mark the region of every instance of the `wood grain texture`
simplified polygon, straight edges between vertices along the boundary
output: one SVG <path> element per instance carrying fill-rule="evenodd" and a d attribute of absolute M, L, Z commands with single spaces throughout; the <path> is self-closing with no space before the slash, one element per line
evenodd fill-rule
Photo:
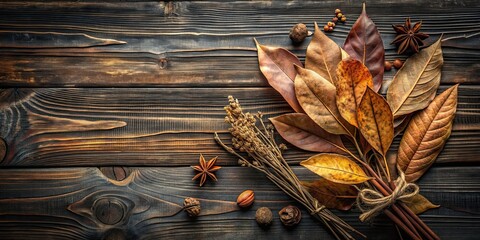
<path fill-rule="evenodd" d="M 276 235 L 281 239 L 297 238 L 310 239 L 307 232 L 314 232 L 320 239 L 332 239 L 330 235 L 302 209 L 303 220 L 298 227 L 290 231 L 285 231 L 276 214 L 283 206 L 295 203 L 279 190 L 261 174 L 252 169 L 237 167 L 227 167 L 218 171 L 219 182 L 209 182 L 201 189 L 190 178 L 194 175 L 193 170 L 187 167 L 167 167 L 163 168 L 132 168 L 131 173 L 124 181 L 117 181 L 106 178 L 97 168 L 19 169 L 0 169 L 0 238 L 5 239 L 29 239 L 47 235 L 52 239 L 99 239 L 110 234 L 118 234 L 128 239 L 170 239 L 194 236 L 198 239 L 247 239 L 258 238 L 265 239 Z M 422 193 L 435 203 L 442 204 L 441 208 L 429 211 L 421 216 L 443 239 L 457 239 L 479 234 L 480 229 L 473 227 L 479 220 L 479 210 L 480 199 L 477 193 L 480 189 L 479 167 L 438 167 L 430 170 L 420 181 Z M 382 215 L 370 225 L 360 223 L 357 219 L 358 213 L 355 209 L 354 213 L 338 212 L 344 219 L 368 235 L 369 239 L 394 239 L 392 224 Z M 275 214 L 273 226 L 267 230 L 263 230 L 254 222 L 255 210 L 262 206 L 270 207 Z M 200 199 L 203 213 L 196 219 L 189 219 L 186 213 L 182 212 L 180 207 L 185 197 L 194 197 Z M 235 202 L 236 196 L 245 189 L 255 190 L 256 201 L 251 209 L 240 211 Z M 305 180 L 312 180 L 318 178 L 303 168 L 296 167 L 294 171 Z M 120 211 L 124 214 L 97 217 L 98 207 L 103 206 L 104 213 L 114 214 Z M 102 221 L 118 221 L 113 224 Z"/>
<path fill-rule="evenodd" d="M 292 111 L 285 101 L 272 88 L 212 88 L 124 89 L 78 88 L 73 89 L 57 88 L 42 88 L 40 89 L 24 89 L 20 92 L 7 89 L 0 94 L 9 104 L 0 108 L 0 136 L 7 142 L 7 153 L 5 158 L 0 164 L 4 166 L 101 166 L 118 165 L 183 166 L 193 164 L 201 153 L 211 156 L 219 155 L 219 165 L 236 165 L 237 159 L 224 151 L 213 141 L 213 133 L 218 130 L 222 138 L 228 141 L 227 126 L 224 122 L 225 113 L 223 107 L 227 102 L 227 96 L 232 95 L 240 100 L 245 109 L 253 113 L 261 111 L 265 114 L 264 119 Z M 477 93 L 480 89 L 476 86 L 460 86 L 458 110 L 451 138 L 437 161 L 439 163 L 463 162 L 468 163 L 478 163 L 478 145 L 480 141 L 480 113 Z M 309 157 L 312 153 L 301 151 L 292 146 L 292 150 L 286 152 L 286 157 L 293 163 L 297 163 Z M 394 150 L 399 145 L 400 136 L 393 142 Z M 446 88 L 442 86 L 440 92 Z"/>
<path fill-rule="evenodd" d="M 300 56 L 303 61 L 308 40 L 298 47 L 292 46 L 287 32 L 296 22 L 304 22 L 312 30 L 314 21 L 325 23 L 330 20 L 335 7 L 341 8 L 348 17 L 346 25 L 339 24 L 329 36 L 342 47 L 349 30 L 361 11 L 361 4 L 345 3 L 333 3 L 329 1 L 284 1 L 278 2 L 252 1 L 229 2 L 213 1 L 149 2 L 130 3 L 93 1 L 72 3 L 18 2 L 3 2 L 0 11 L 0 28 L 18 40 L 12 43 L 12 38 L 0 37 L 1 86 L 6 87 L 145 86 L 266 86 L 268 85 L 259 71 L 253 37 L 263 44 L 287 48 Z M 476 1 L 417 1 L 401 2 L 376 0 L 367 2 L 368 14 L 376 23 L 385 44 L 387 61 L 397 57 L 406 58 L 395 53 L 395 46 L 387 44 L 396 36 L 390 24 L 400 24 L 408 15 L 414 20 L 423 20 L 422 30 L 431 35 L 430 42 L 438 38 L 443 33 L 445 38 L 444 45 L 445 63 L 442 82 L 447 84 L 458 83 L 477 84 L 480 78 L 478 71 L 480 59 L 478 13 L 480 9 Z M 90 38 L 109 39 L 127 43 L 122 45 L 92 44 Z M 73 36 L 86 34 L 91 37 L 68 41 Z M 392 79 L 393 73 L 389 72 L 384 79 Z M 54 32 L 56 37 L 44 37 Z"/>

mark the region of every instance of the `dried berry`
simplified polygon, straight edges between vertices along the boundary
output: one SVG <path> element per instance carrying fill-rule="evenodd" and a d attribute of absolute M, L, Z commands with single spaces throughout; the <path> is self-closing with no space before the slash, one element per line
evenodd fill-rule
<path fill-rule="evenodd" d="M 337 13 L 336 16 L 339 20 L 340 19 L 343 17 L 343 14 L 341 13 Z"/>
<path fill-rule="evenodd" d="M 395 59 L 393 63 L 393 65 L 396 69 L 400 69 L 402 67 L 403 63 L 400 59 Z"/>
<path fill-rule="evenodd" d="M 251 190 L 246 190 L 240 194 L 237 198 L 237 205 L 242 208 L 246 208 L 252 205 L 254 201 L 254 192 Z"/>
<path fill-rule="evenodd" d="M 269 208 L 265 207 L 259 207 L 261 208 L 257 209 L 255 217 L 257 223 L 262 227 L 267 227 L 271 225 L 273 218 L 273 214 L 271 210 Z"/>
<path fill-rule="evenodd" d="M 301 212 L 299 208 L 291 205 L 288 205 L 279 211 L 280 220 L 285 226 L 290 227 L 296 226 L 301 220 Z"/>
<path fill-rule="evenodd" d="M 301 23 L 299 23 L 292 27 L 292 28 L 290 31 L 289 36 L 291 40 L 295 43 L 299 43 L 303 42 L 308 35 L 308 30 L 305 24 Z"/>
<path fill-rule="evenodd" d="M 347 19 L 345 15 L 343 15 L 340 20 L 342 22 L 346 22 Z"/>
<path fill-rule="evenodd" d="M 335 9 L 335 14 L 341 13 L 341 10 L 339 9 Z"/>
<path fill-rule="evenodd" d="M 392 68 L 392 63 L 389 61 L 385 61 L 384 64 L 384 70 L 386 71 L 390 71 Z"/>
<path fill-rule="evenodd" d="M 330 27 L 335 27 L 335 23 L 331 22 L 329 22 L 326 24 Z"/>
<path fill-rule="evenodd" d="M 324 26 L 324 31 L 327 32 L 331 31 L 330 30 L 329 26 L 327 25 Z"/>
<path fill-rule="evenodd" d="M 193 198 L 189 197 L 191 198 L 186 198 L 184 201 L 184 209 L 190 217 L 195 217 L 199 215 L 201 210 L 200 203 L 197 199 Z"/>
<path fill-rule="evenodd" d="M 332 22 L 337 23 L 339 19 L 337 17 L 333 17 L 332 20 Z"/>
<path fill-rule="evenodd" d="M 330 26 L 329 28 L 329 32 L 333 32 L 333 27 Z"/>

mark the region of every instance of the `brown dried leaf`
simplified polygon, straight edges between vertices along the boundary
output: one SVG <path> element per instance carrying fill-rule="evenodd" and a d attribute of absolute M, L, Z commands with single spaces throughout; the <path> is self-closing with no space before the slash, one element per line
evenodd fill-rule
<path fill-rule="evenodd" d="M 313 71 L 294 65 L 298 73 L 295 80 L 295 90 L 297 98 L 301 106 L 307 114 L 314 122 L 327 131 L 333 134 L 342 134 L 353 135 L 352 127 L 346 121 L 342 119 L 335 102 L 335 86 L 324 78 Z"/>
<path fill-rule="evenodd" d="M 457 104 L 457 92 L 458 84 L 443 92 L 434 99 L 427 108 L 415 114 L 412 118 L 404 134 L 399 147 L 397 161 L 401 170 L 405 172 L 407 182 L 414 182 L 422 176 L 434 162 L 450 135 L 452 128 L 454 116 Z"/>
<path fill-rule="evenodd" d="M 337 183 L 344 184 L 357 184 L 362 183 L 371 179 L 372 178 L 368 177 L 360 166 L 345 156 L 336 154 L 321 153 L 301 162 L 300 164 L 308 169 L 313 172 L 330 181 Z"/>
<path fill-rule="evenodd" d="M 321 152 L 328 152 L 345 153 L 343 144 L 339 135 L 332 134 L 326 131 L 316 124 L 308 115 L 301 113 L 291 113 L 282 115 L 269 119 L 273 124 L 280 135 L 287 141 L 297 147 L 308 151 Z"/>
<path fill-rule="evenodd" d="M 294 65 L 302 66 L 302 64 L 298 58 L 294 54 L 283 48 L 277 48 L 261 45 L 254 38 L 257 47 L 259 66 L 261 71 L 272 87 L 281 94 L 291 107 L 297 112 L 303 112 L 303 111 L 295 96 L 294 83 L 296 72 Z"/>
<path fill-rule="evenodd" d="M 426 198 L 420 194 L 419 193 L 407 199 L 403 199 L 402 202 L 403 202 L 417 215 L 422 213 L 430 209 L 436 208 L 440 207 L 440 205 L 436 205 L 432 203 Z"/>
<path fill-rule="evenodd" d="M 336 92 L 336 103 L 340 113 L 343 118 L 352 125 L 358 127 L 357 118 L 357 108 L 367 88 L 367 86 L 372 88 L 373 84 L 372 77 L 367 67 L 359 61 L 354 59 L 348 59 L 340 61 L 336 70 L 337 75 Z"/>
<path fill-rule="evenodd" d="M 387 92 L 387 100 L 391 107 L 395 118 L 423 109 L 431 102 L 435 95 L 440 83 L 441 74 L 441 70 L 443 63 L 443 59 L 441 45 L 441 38 L 434 43 L 406 60 L 402 68 L 396 74 Z"/>
<path fill-rule="evenodd" d="M 383 97 L 368 87 L 358 107 L 357 116 L 360 131 L 373 148 L 384 156 L 392 143 L 394 135 L 393 120 L 393 116 L 390 107 Z"/>
<path fill-rule="evenodd" d="M 384 47 L 382 39 L 373 21 L 368 16 L 365 9 L 365 3 L 363 3 L 363 8 L 362 12 L 353 26 L 350 31 L 344 44 L 344 49 L 351 57 L 360 61 L 369 69 L 373 78 L 374 90 L 378 92 L 382 84 L 384 72 Z"/>
<path fill-rule="evenodd" d="M 323 178 L 315 181 L 307 182 L 302 182 L 302 185 L 306 187 L 310 194 L 317 199 L 320 203 L 324 205 L 328 208 L 332 208 L 345 211 L 349 210 L 355 202 L 358 192 L 353 186 L 344 184 L 335 183 L 327 180 Z"/>
<path fill-rule="evenodd" d="M 321 31 L 318 27 L 317 23 L 315 21 L 315 31 L 311 41 L 307 49 L 305 63 L 305 68 L 312 70 L 327 80 L 334 84 L 336 79 L 336 69 L 338 64 L 342 59 L 342 51 L 340 47 L 332 40 Z"/>
<path fill-rule="evenodd" d="M 412 114 L 407 114 L 409 115 L 404 115 L 394 119 L 394 135 L 395 137 L 404 131 L 408 125 L 409 121 L 411 120 Z"/>

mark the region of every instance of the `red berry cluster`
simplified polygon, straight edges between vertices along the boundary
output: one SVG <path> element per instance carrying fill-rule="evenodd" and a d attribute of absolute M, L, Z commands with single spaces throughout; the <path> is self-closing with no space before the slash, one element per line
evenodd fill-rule
<path fill-rule="evenodd" d="M 342 23 L 345 23 L 347 19 L 346 20 L 346 16 L 342 13 L 340 9 L 336 9 L 335 12 L 335 17 L 332 18 L 332 21 L 328 22 L 327 25 L 324 26 L 324 31 L 327 32 L 332 32 L 334 28 L 339 21 Z"/>

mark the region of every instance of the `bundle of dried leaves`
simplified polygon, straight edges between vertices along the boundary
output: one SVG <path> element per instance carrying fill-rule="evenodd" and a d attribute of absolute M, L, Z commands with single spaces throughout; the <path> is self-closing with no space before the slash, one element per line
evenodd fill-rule
<path fill-rule="evenodd" d="M 457 103 L 457 84 L 436 96 L 440 81 L 443 59 L 440 39 L 409 58 L 395 76 L 387 92 L 386 99 L 378 93 L 383 81 L 384 59 L 383 41 L 375 25 L 366 13 L 364 4 L 362 13 L 352 28 L 342 48 L 320 31 L 315 23 L 315 33 L 306 51 L 305 68 L 295 55 L 284 49 L 261 45 L 257 42 L 259 66 L 271 86 L 279 92 L 296 112 L 275 117 L 270 119 L 278 132 L 284 139 L 299 148 L 320 153 L 300 163 L 323 178 L 314 182 L 303 183 L 322 204 L 332 208 L 349 209 L 356 200 L 363 213 L 359 218 L 366 222 L 382 211 L 413 239 L 438 239 L 438 237 L 416 214 L 437 206 L 418 193 L 419 188 L 413 183 L 420 178 L 433 163 L 445 144 L 450 134 Z M 234 147 L 247 152 L 255 159 L 252 164 L 241 158 L 244 163 L 266 173 L 268 177 L 298 201 L 303 201 L 311 211 L 317 208 L 311 205 L 310 196 L 295 185 L 298 180 L 290 170 L 283 169 L 287 164 L 281 156 L 280 150 L 273 142 L 272 132 L 261 133 L 255 126 L 253 116 L 243 114 L 236 101 L 230 99 L 231 105 L 227 109 L 227 119 L 233 126 L 231 132 L 234 137 Z M 390 148 L 394 137 L 404 131 L 397 153 Z M 358 151 L 354 154 L 344 146 L 344 140 Z M 296 180 L 286 186 L 279 183 L 291 179 Z M 308 201 L 298 198 L 304 193 Z M 272 172 L 265 169 L 281 170 Z"/>

